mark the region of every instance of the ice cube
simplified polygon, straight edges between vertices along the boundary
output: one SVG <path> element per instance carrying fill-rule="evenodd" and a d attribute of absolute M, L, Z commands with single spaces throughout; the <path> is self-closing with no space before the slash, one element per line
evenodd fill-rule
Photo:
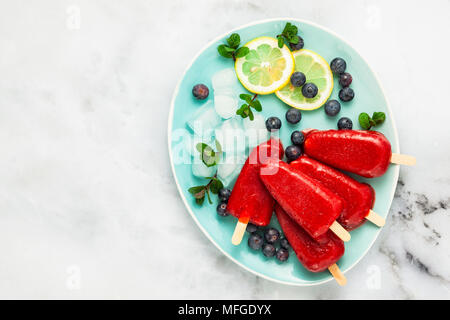
<path fill-rule="evenodd" d="M 215 109 L 211 100 L 210 99 L 207 103 L 198 109 L 187 123 L 188 127 L 199 137 L 207 137 L 212 135 L 212 131 L 220 124 L 222 120 L 215 110 Z"/>
<path fill-rule="evenodd" d="M 221 127 L 215 129 L 215 138 L 220 144 L 224 152 L 233 154 L 238 155 L 244 153 L 246 146 L 245 135 L 242 124 L 242 118 L 238 117 L 235 117 L 228 120 L 224 121 Z"/>
<path fill-rule="evenodd" d="M 216 95 L 215 93 L 214 99 L 214 103 L 216 112 L 220 116 L 225 119 L 228 119 L 236 115 L 236 112 L 238 108 L 238 104 L 239 102 L 237 98 L 232 95 L 226 95 L 222 94 Z"/>
<path fill-rule="evenodd" d="M 225 93 L 232 93 L 235 89 L 239 88 L 239 81 L 237 78 L 234 68 L 228 68 L 219 71 L 212 76 L 212 86 L 214 91 L 214 95 L 217 95 Z"/>
<path fill-rule="evenodd" d="M 221 180 L 225 187 L 228 187 L 235 182 L 235 180 L 238 176 L 246 160 L 244 155 L 233 155 L 225 154 L 222 159 L 218 166 L 217 173 L 219 179 Z"/>
<path fill-rule="evenodd" d="M 192 172 L 194 176 L 199 177 L 210 177 L 214 175 L 215 174 L 216 166 L 207 167 L 201 160 L 198 160 L 198 162 L 194 156 L 194 160 L 192 164 Z"/>
<path fill-rule="evenodd" d="M 252 149 L 263 142 L 269 140 L 270 134 L 266 128 L 265 124 L 265 120 L 263 116 L 258 113 L 254 113 L 254 120 L 252 121 L 248 118 L 243 119 L 243 125 L 245 129 L 245 133 L 248 141 L 248 148 Z"/>

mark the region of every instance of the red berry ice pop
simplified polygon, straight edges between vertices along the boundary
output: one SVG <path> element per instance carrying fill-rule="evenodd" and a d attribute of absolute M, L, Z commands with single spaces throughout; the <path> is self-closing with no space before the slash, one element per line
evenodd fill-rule
<path fill-rule="evenodd" d="M 299 260 L 306 269 L 312 272 L 321 272 L 328 268 L 337 281 L 341 285 L 345 285 L 346 281 L 345 277 L 340 271 L 336 263 L 344 254 L 345 249 L 343 241 L 329 231 L 315 239 L 311 237 L 297 224 L 292 220 L 279 204 L 275 204 L 275 212 L 280 225 L 286 237 L 297 256 Z"/>
<path fill-rule="evenodd" d="M 391 144 L 384 135 L 376 131 L 358 130 L 329 130 L 323 131 L 313 130 L 306 133 L 304 145 L 304 151 L 308 156 L 325 163 L 331 166 L 369 178 L 378 177 L 384 174 L 387 170 L 390 162 L 401 164 L 411 165 L 415 165 L 415 158 L 409 156 L 391 153 Z"/>
<path fill-rule="evenodd" d="M 247 224 L 250 222 L 258 226 L 265 226 L 269 224 L 273 212 L 274 200 L 261 181 L 259 177 L 260 168 L 261 164 L 265 163 L 271 159 L 279 160 L 284 155 L 283 147 L 279 139 L 272 138 L 268 141 L 261 144 L 251 152 L 242 169 L 233 188 L 227 207 L 228 212 L 239 219 L 232 240 L 233 244 L 238 245 L 241 241 Z"/>
<path fill-rule="evenodd" d="M 338 235 L 342 240 L 346 241 L 350 240 L 350 235 L 336 220 L 340 215 L 344 207 L 344 202 L 340 197 L 317 181 L 282 161 L 270 161 L 261 167 L 260 177 L 267 189 L 273 197 L 295 222 L 301 226 L 312 238 L 317 238 L 324 234 L 330 229 Z"/>
<path fill-rule="evenodd" d="M 302 156 L 296 160 L 291 162 L 290 165 L 295 168 L 314 179 L 318 181 L 341 197 L 345 202 L 344 209 L 337 221 L 348 231 L 355 229 L 364 223 L 366 218 L 379 226 L 384 225 L 384 219 L 371 210 L 375 200 L 375 192 L 369 184 L 359 182 L 337 170 L 306 156 Z"/>

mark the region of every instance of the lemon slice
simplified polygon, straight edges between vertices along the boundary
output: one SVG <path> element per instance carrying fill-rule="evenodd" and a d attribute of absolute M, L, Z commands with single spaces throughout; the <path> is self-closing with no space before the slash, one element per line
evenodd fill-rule
<path fill-rule="evenodd" d="M 239 80 L 248 91 L 259 94 L 270 94 L 283 87 L 290 81 L 290 77 L 294 70 L 294 59 L 291 52 L 285 44 L 282 49 L 278 47 L 278 42 L 275 38 L 267 37 L 259 37 L 249 42 L 245 45 L 250 51 L 246 56 L 236 59 L 235 66 L 236 73 Z"/>
<path fill-rule="evenodd" d="M 294 87 L 290 82 L 285 86 L 276 92 L 276 94 L 282 101 L 291 106 L 303 110 L 313 110 L 319 108 L 327 101 L 333 90 L 333 75 L 329 65 L 321 56 L 314 52 L 306 49 L 302 49 L 294 52 L 295 68 L 295 72 L 299 71 L 304 73 L 306 77 L 306 83 L 314 83 L 318 88 L 318 94 L 313 98 L 305 98 L 302 93 L 301 87 Z"/>

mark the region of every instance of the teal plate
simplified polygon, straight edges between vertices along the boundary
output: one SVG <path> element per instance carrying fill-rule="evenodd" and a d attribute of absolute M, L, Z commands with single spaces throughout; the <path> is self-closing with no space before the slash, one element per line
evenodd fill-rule
<path fill-rule="evenodd" d="M 353 120 L 354 128 L 359 127 L 357 118 L 360 112 L 384 111 L 387 116 L 385 123 L 376 128 L 391 141 L 393 152 L 399 152 L 398 137 L 392 113 L 377 77 L 362 57 L 345 41 L 333 32 L 313 23 L 297 19 L 288 18 L 259 21 L 232 30 L 212 41 L 198 54 L 187 68 L 174 93 L 170 111 L 168 127 L 168 137 L 170 160 L 176 184 L 189 213 L 206 236 L 216 247 L 237 264 L 259 276 L 280 283 L 301 286 L 317 285 L 332 280 L 330 272 L 312 273 L 304 268 L 292 252 L 288 262 L 278 263 L 275 258 L 269 259 L 264 257 L 261 252 L 252 251 L 247 245 L 248 233 L 239 246 L 231 245 L 231 238 L 237 219 L 231 216 L 223 218 L 216 214 L 217 198 L 212 206 L 206 202 L 199 207 L 187 190 L 192 186 L 203 184 L 205 180 L 193 177 L 189 161 L 174 161 L 174 154 L 179 152 L 181 137 L 187 130 L 186 123 L 204 102 L 195 100 L 192 95 L 192 87 L 198 83 L 203 83 L 212 88 L 211 79 L 213 74 L 220 70 L 234 66 L 232 60 L 221 57 L 217 52 L 217 46 L 223 43 L 228 35 L 233 32 L 239 32 L 243 44 L 259 36 L 274 36 L 280 33 L 287 21 L 298 25 L 300 35 L 305 41 L 305 48 L 316 52 L 329 61 L 336 57 L 341 57 L 347 61 L 347 71 L 352 74 L 354 80 L 351 86 L 355 92 L 355 97 L 350 103 L 342 103 L 341 113 L 335 118 L 326 117 L 323 107 L 312 111 L 302 111 L 302 121 L 296 125 L 291 125 L 285 121 L 285 113 L 289 107 L 282 102 L 273 94 L 259 97 L 263 107 L 262 115 L 266 118 L 270 116 L 278 116 L 284 123 L 279 133 L 285 147 L 290 144 L 290 135 L 293 130 L 309 128 L 325 129 L 336 128 L 337 119 L 345 115 Z M 352 268 L 368 252 L 381 230 L 369 222 L 351 232 L 352 238 L 345 246 L 346 250 L 344 255 L 338 262 L 340 269 L 345 272 Z M 373 179 L 356 179 L 371 183 L 376 192 L 375 212 L 386 218 L 394 195 L 399 173 L 399 167 L 392 164 L 384 176 Z M 339 87 L 335 77 L 335 85 L 330 99 L 337 99 Z M 275 215 L 270 223 L 279 228 Z M 213 98 L 212 89 L 208 100 Z"/>

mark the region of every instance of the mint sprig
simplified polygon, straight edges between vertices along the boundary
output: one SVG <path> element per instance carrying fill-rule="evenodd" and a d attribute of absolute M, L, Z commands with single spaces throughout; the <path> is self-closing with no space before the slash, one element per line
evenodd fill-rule
<path fill-rule="evenodd" d="M 297 35 L 298 33 L 298 28 L 294 25 L 288 22 L 287 22 L 281 34 L 277 35 L 279 49 L 283 47 L 285 40 L 289 45 L 289 43 L 296 44 L 300 41 Z"/>
<path fill-rule="evenodd" d="M 245 101 L 246 103 L 242 104 L 240 108 L 236 111 L 236 114 L 239 115 L 243 118 L 247 118 L 248 116 L 251 121 L 255 120 L 254 119 L 254 115 L 252 109 L 252 107 L 255 111 L 260 112 L 262 111 L 262 106 L 260 102 L 257 98 L 258 94 L 253 95 L 249 94 L 240 94 L 240 99 Z"/>
<path fill-rule="evenodd" d="M 197 204 L 201 205 L 204 203 L 205 197 L 207 198 L 209 203 L 212 204 L 210 193 L 217 194 L 218 194 L 219 190 L 224 187 L 222 182 L 217 178 L 217 174 L 216 174 L 212 177 L 206 177 L 204 178 L 211 180 L 205 185 L 195 186 L 188 189 L 188 192 L 192 194 Z"/>
<path fill-rule="evenodd" d="M 368 130 L 375 126 L 382 124 L 385 121 L 386 117 L 384 112 L 374 112 L 371 118 L 368 113 L 363 112 L 365 113 L 360 113 L 358 120 L 360 125 L 362 129 Z"/>
<path fill-rule="evenodd" d="M 226 40 L 227 44 L 225 44 L 219 45 L 217 49 L 220 55 L 226 58 L 232 58 L 235 62 L 237 57 L 238 58 L 243 57 L 249 53 L 249 49 L 248 48 L 244 46 L 239 48 L 240 42 L 240 38 L 239 34 L 235 33 L 232 33 Z"/>

